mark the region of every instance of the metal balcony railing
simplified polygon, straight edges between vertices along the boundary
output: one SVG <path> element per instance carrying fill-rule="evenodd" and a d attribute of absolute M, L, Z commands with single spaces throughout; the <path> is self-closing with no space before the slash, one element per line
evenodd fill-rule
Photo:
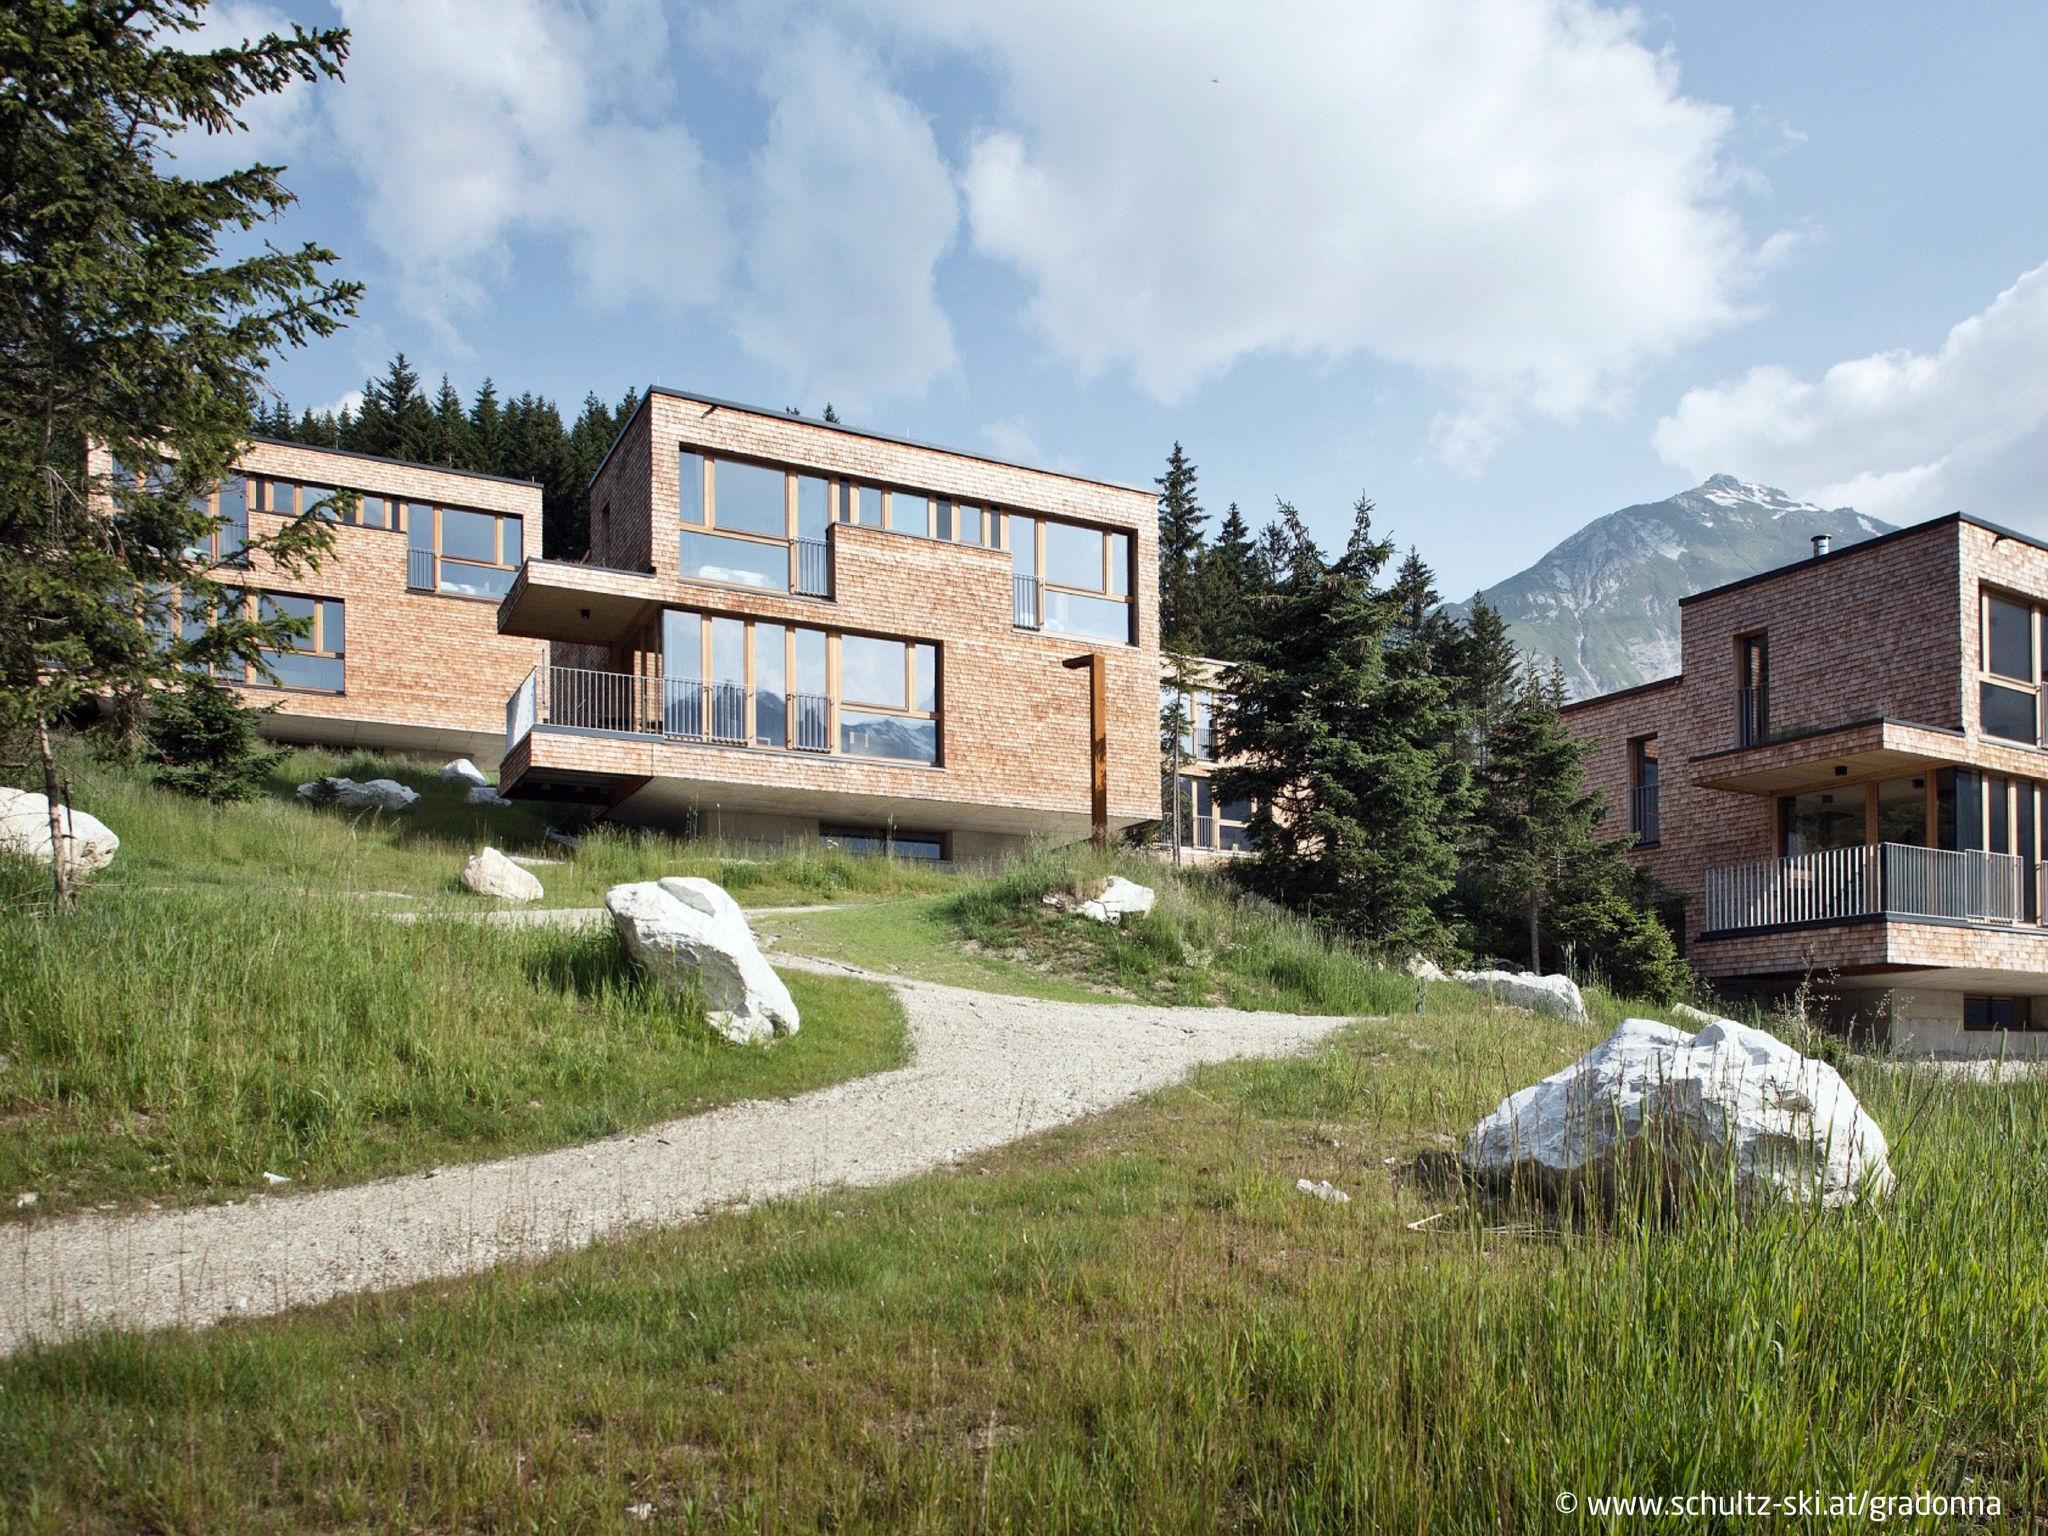
<path fill-rule="evenodd" d="M 535 669 L 506 703 L 507 748 L 517 744 L 536 724 L 725 745 L 746 745 L 753 740 L 757 696 L 740 682 L 709 682 L 550 666 Z M 832 751 L 832 707 L 828 696 L 795 692 L 783 696 L 789 749 L 820 753 Z M 763 730 L 772 730 L 772 714 L 763 716 Z M 771 738 L 766 745 L 783 744 Z"/>
<path fill-rule="evenodd" d="M 827 598 L 831 597 L 831 572 L 828 545 L 822 540 L 798 539 L 795 543 L 797 568 L 795 592 L 799 595 Z"/>
<path fill-rule="evenodd" d="M 1042 619 L 1039 584 L 1037 578 L 1024 575 L 1013 575 L 1013 625 L 1018 628 L 1037 629 L 1041 627 Z"/>
<path fill-rule="evenodd" d="M 1751 747 L 1765 744 L 1769 739 L 1769 689 L 1767 685 L 1740 688 L 1738 700 L 1738 746 Z"/>
<path fill-rule="evenodd" d="M 1659 815 L 1659 792 L 1657 784 L 1638 784 L 1631 791 L 1631 830 L 1643 844 L 1660 842 Z"/>
<path fill-rule="evenodd" d="M 436 591 L 438 587 L 437 559 L 432 551 L 421 549 L 408 549 L 407 586 L 410 590 L 428 592 Z"/>
<path fill-rule="evenodd" d="M 789 699 L 789 745 L 796 750 L 828 753 L 831 749 L 831 705 L 828 697 L 810 694 L 790 694 Z"/>
<path fill-rule="evenodd" d="M 1712 933 L 1795 924 L 1823 924 L 1865 917 L 1930 918 L 1998 925 L 2018 924 L 2024 916 L 2028 861 L 2016 855 L 1936 849 L 1887 843 L 1864 845 L 1710 869 L 1706 873 L 1704 927 Z"/>

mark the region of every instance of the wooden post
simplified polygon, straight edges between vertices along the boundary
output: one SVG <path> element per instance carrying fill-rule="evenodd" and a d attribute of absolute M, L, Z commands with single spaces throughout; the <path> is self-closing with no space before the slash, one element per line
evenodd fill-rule
<path fill-rule="evenodd" d="M 1089 674 L 1090 708 L 1091 806 L 1092 838 L 1098 848 L 1107 848 L 1109 840 L 1108 782 L 1108 739 L 1106 681 L 1106 656 L 1098 651 L 1063 660 L 1062 665 L 1071 670 L 1087 670 Z"/>

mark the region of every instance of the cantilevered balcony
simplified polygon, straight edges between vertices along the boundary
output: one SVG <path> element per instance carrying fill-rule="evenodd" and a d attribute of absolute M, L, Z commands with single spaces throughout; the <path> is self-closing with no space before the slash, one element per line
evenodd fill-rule
<path fill-rule="evenodd" d="M 2033 893 L 2040 873 L 2020 856 L 1883 843 L 1859 845 L 1707 870 L 1703 933 L 1721 935 L 1882 919 L 1995 926 L 2033 925 L 2041 908 Z"/>

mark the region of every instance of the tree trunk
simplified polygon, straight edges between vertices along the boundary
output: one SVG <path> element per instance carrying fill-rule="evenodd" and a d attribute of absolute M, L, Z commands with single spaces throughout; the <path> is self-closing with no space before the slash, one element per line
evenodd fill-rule
<path fill-rule="evenodd" d="M 1532 973 L 1541 974 L 1539 923 L 1540 898 L 1532 894 L 1528 909 L 1528 925 L 1530 949 L 1530 969 Z"/>
<path fill-rule="evenodd" d="M 37 743 L 44 779 L 50 834 L 52 884 L 55 908 L 60 911 L 71 904 L 72 894 L 68 854 L 69 847 L 60 800 L 56 767 L 50 743 L 47 719 L 39 710 L 36 721 Z"/>

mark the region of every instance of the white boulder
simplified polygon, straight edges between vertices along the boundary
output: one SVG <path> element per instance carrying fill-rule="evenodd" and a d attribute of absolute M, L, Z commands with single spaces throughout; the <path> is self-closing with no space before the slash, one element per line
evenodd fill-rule
<path fill-rule="evenodd" d="M 1445 972 L 1426 956 L 1418 953 L 1411 956 L 1404 964 L 1402 968 L 1404 974 L 1414 980 L 1426 982 L 1442 982 L 1450 980 Z"/>
<path fill-rule="evenodd" d="M 1080 904 L 1075 910 L 1097 922 L 1117 925 L 1123 917 L 1142 915 L 1150 912 L 1156 899 L 1154 890 L 1119 876 L 1108 876 L 1094 895 Z"/>
<path fill-rule="evenodd" d="M 1625 1161 L 1677 1188 L 1709 1158 L 1730 1160 L 1739 1197 L 1837 1206 L 1891 1188 L 1887 1139 L 1834 1069 L 1763 1032 L 1728 1020 L 1716 1020 L 1692 1035 L 1667 1024 L 1631 1018 L 1574 1064 L 1508 1097 L 1467 1135 L 1462 1152 L 1466 1167 L 1497 1185 L 1513 1181 L 1537 1194 L 1554 1194 L 1561 1185 L 1584 1181 L 1612 1191 Z"/>
<path fill-rule="evenodd" d="M 1538 1012 L 1550 1013 L 1573 1022 L 1584 1023 L 1589 1019 L 1580 991 L 1570 977 L 1561 974 L 1541 976 L 1497 970 L 1474 971 L 1459 970 L 1452 973 L 1452 978 L 1496 1000 Z"/>
<path fill-rule="evenodd" d="M 659 881 L 617 885 L 606 892 L 605 905 L 631 958 L 671 990 L 698 994 L 711 1027 L 737 1044 L 763 1042 L 799 1031 L 799 1013 L 784 983 L 766 961 L 738 904 L 716 883 L 697 877 L 670 877 Z"/>
<path fill-rule="evenodd" d="M 492 780 L 470 760 L 465 757 L 450 761 L 439 770 L 437 776 L 443 779 L 459 781 L 472 786 L 489 785 Z"/>
<path fill-rule="evenodd" d="M 53 862 L 49 801 L 43 794 L 0 786 L 0 850 L 47 865 Z M 59 806 L 60 831 L 58 841 L 68 874 L 88 874 L 107 867 L 119 846 L 119 838 L 98 819 L 74 807 Z"/>
<path fill-rule="evenodd" d="M 494 847 L 486 847 L 466 861 L 460 876 L 461 884 L 470 891 L 482 896 L 508 901 L 527 902 L 540 899 L 545 892 L 539 879 Z"/>
<path fill-rule="evenodd" d="M 483 784 L 470 787 L 466 795 L 466 802 L 472 805 L 497 806 L 508 806 L 514 803 L 506 797 L 493 785 Z"/>
<path fill-rule="evenodd" d="M 331 776 L 299 785 L 296 792 L 301 798 L 338 805 L 346 809 L 370 809 L 396 811 L 407 809 L 419 799 L 417 792 L 394 780 L 382 778 L 361 782 L 342 776 Z"/>

